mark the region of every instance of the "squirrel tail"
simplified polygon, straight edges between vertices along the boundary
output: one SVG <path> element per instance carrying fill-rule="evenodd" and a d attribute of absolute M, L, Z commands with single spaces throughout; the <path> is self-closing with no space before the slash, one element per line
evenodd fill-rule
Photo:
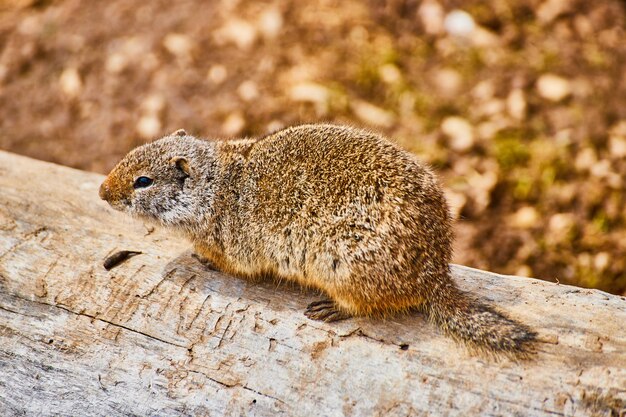
<path fill-rule="evenodd" d="M 525 325 L 511 319 L 487 305 L 465 294 L 452 285 L 438 291 L 425 308 L 425 312 L 432 321 L 453 338 L 464 343 L 472 351 L 480 351 L 497 357 L 504 356 L 514 359 L 522 359 L 527 358 L 534 352 L 533 347 L 537 334 Z"/>

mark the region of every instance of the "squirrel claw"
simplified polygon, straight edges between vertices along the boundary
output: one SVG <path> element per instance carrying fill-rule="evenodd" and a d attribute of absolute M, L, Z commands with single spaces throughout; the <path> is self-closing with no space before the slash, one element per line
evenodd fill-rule
<path fill-rule="evenodd" d="M 219 270 L 209 259 L 202 256 L 194 252 L 191 256 L 197 260 L 199 262 L 205 267 L 210 270 L 215 271 L 219 271 Z"/>
<path fill-rule="evenodd" d="M 351 317 L 346 313 L 342 312 L 332 300 L 322 300 L 313 302 L 308 305 L 304 313 L 309 319 L 330 322 L 337 321 L 346 319 Z"/>

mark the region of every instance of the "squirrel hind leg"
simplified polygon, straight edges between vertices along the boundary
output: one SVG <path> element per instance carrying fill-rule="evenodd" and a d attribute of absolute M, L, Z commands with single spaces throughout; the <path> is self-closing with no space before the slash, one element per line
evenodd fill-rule
<path fill-rule="evenodd" d="M 308 305 L 304 313 L 309 319 L 327 322 L 332 322 L 347 319 L 351 317 L 348 313 L 339 308 L 335 302 L 329 299 L 322 300 L 313 302 Z"/>

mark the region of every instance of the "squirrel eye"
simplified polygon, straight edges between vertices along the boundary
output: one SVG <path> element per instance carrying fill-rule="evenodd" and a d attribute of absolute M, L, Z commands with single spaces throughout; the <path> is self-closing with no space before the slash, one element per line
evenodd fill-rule
<path fill-rule="evenodd" d="M 133 185 L 134 189 L 140 188 L 144 188 L 149 186 L 153 183 L 153 179 L 149 178 L 150 177 L 141 176 L 136 179 Z"/>

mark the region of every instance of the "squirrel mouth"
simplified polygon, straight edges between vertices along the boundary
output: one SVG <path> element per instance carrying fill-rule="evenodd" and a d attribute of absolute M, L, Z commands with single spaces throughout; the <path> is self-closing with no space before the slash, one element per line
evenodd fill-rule
<path fill-rule="evenodd" d="M 127 199 L 124 199 L 120 200 L 105 200 L 112 208 L 118 211 L 131 212 L 131 205 L 129 200 Z"/>

